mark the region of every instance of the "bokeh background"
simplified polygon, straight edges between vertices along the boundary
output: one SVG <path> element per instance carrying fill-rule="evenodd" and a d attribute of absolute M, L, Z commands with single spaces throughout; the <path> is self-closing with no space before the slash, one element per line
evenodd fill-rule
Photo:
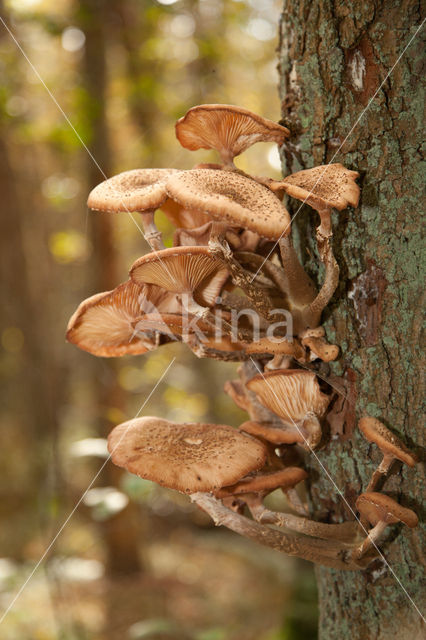
<path fill-rule="evenodd" d="M 281 7 L 279 0 L 8 0 L 0 0 L 1 16 L 13 35 L 0 22 L 0 154 L 1 374 L 0 457 L 1 472 L 0 607 L 4 612 L 25 583 L 24 588 L 0 625 L 0 636 L 6 640 L 135 640 L 141 638 L 187 640 L 283 640 L 316 638 L 316 594 L 312 566 L 257 546 L 225 530 L 218 529 L 184 497 L 123 472 L 109 463 L 100 471 L 106 457 L 106 436 L 113 426 L 141 412 L 178 421 L 206 421 L 236 425 L 247 418 L 222 391 L 224 382 L 235 377 L 236 365 L 198 359 L 181 344 L 170 344 L 151 354 L 112 361 L 93 357 L 64 342 L 67 321 L 82 299 L 125 281 L 130 264 L 149 249 L 137 225 L 137 216 L 100 214 L 86 210 L 87 193 L 106 176 L 136 167 L 190 167 L 197 162 L 218 160 L 213 152 L 192 153 L 180 147 L 174 135 L 174 122 L 193 105 L 207 102 L 239 104 L 275 121 L 280 118 L 275 51 Z M 261 143 L 236 160 L 248 172 L 279 177 L 280 165 L 276 147 Z M 170 247 L 173 229 L 160 212 L 157 219 Z M 174 362 L 157 388 L 150 394 L 174 357 Z"/>

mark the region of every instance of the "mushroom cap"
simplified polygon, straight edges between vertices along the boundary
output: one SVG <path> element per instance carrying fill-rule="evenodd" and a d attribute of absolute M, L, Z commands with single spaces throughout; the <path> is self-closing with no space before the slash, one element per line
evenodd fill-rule
<path fill-rule="evenodd" d="M 358 205 L 361 190 L 354 180 L 360 176 L 358 172 L 347 169 L 340 163 L 335 164 L 323 165 L 294 173 L 280 181 L 275 183 L 275 186 L 284 189 L 288 195 L 306 202 L 315 208 L 325 208 L 332 207 L 340 211 L 350 205 L 354 207 Z"/>
<path fill-rule="evenodd" d="M 206 213 L 216 220 L 226 222 L 232 227 L 241 227 L 252 231 L 267 239 L 276 240 L 290 232 L 291 219 L 288 212 L 271 190 L 251 179 L 235 172 L 204 169 L 196 169 L 182 172 L 171 177 L 167 183 L 167 191 L 170 197 L 181 204 L 184 208 L 193 209 Z"/>
<path fill-rule="evenodd" d="M 147 283 L 155 284 L 169 291 L 180 293 L 195 294 L 200 303 L 206 306 L 212 306 L 229 276 L 229 272 L 223 262 L 212 255 L 207 247 L 201 246 L 184 246 L 170 248 L 147 254 L 136 261 L 131 267 L 130 276 L 132 280 L 138 284 Z"/>
<path fill-rule="evenodd" d="M 356 502 L 356 506 L 361 515 L 367 518 L 370 523 L 374 526 L 380 521 L 384 521 L 388 524 L 402 522 L 412 529 L 418 525 L 418 518 L 415 512 L 402 506 L 390 497 L 384 494 L 376 492 L 365 492 L 359 496 Z"/>
<path fill-rule="evenodd" d="M 359 421 L 358 426 L 365 437 L 369 442 L 374 442 L 381 450 L 385 454 L 389 454 L 413 468 L 417 461 L 416 456 L 411 452 L 407 448 L 400 439 L 391 432 L 384 424 L 374 417 L 366 416 Z"/>
<path fill-rule="evenodd" d="M 257 475 L 243 478 L 236 483 L 230 486 L 224 486 L 216 493 L 216 497 L 221 499 L 233 495 L 239 495 L 248 493 L 267 492 L 271 492 L 278 488 L 287 489 L 293 488 L 300 482 L 308 477 L 308 473 L 304 470 L 298 467 L 288 467 L 281 470 L 265 474 L 260 473 Z"/>
<path fill-rule="evenodd" d="M 186 493 L 213 491 L 227 484 L 231 484 L 252 471 L 258 470 L 264 465 L 267 455 L 266 447 L 258 441 L 226 425 L 190 423 L 178 424 L 154 417 L 144 417 L 131 420 L 115 427 L 108 437 L 108 448 L 114 463 L 143 478 L 154 481 L 161 485 Z"/>
<path fill-rule="evenodd" d="M 152 210 L 159 208 L 167 199 L 165 186 L 168 179 L 173 173 L 179 173 L 178 169 L 135 169 L 118 174 L 97 185 L 90 193 L 87 204 L 90 209 L 106 212 L 126 212 Z"/>
<path fill-rule="evenodd" d="M 156 345 L 148 335 L 141 335 L 136 326 L 138 319 L 142 314 L 155 308 L 169 307 L 172 311 L 177 309 L 178 305 L 171 294 L 152 285 L 141 286 L 129 281 L 120 285 L 112 291 L 95 294 L 82 302 L 69 320 L 66 337 L 68 341 L 76 345 L 81 349 L 89 352 L 96 356 L 113 357 L 129 354 L 133 355 L 142 354 L 153 349 Z"/>
<path fill-rule="evenodd" d="M 270 371 L 257 375 L 247 382 L 246 386 L 257 395 L 261 403 L 269 409 L 291 424 L 303 420 L 309 414 L 315 414 L 318 418 L 324 415 L 330 401 L 331 397 L 321 392 L 316 375 L 311 371 L 286 369 Z"/>
<path fill-rule="evenodd" d="M 213 148 L 219 151 L 224 158 L 231 160 L 255 143 L 263 141 L 268 142 L 275 142 L 280 145 L 290 136 L 289 130 L 278 124 L 255 114 L 246 109 L 233 105 L 211 104 L 204 104 L 192 108 L 181 118 L 176 123 L 176 136 L 182 146 L 190 150 L 196 150 L 202 148 L 208 149 Z"/>
<path fill-rule="evenodd" d="M 240 425 L 239 429 L 255 437 L 259 437 L 273 444 L 279 445 L 284 444 L 294 444 L 298 443 L 303 444 L 307 440 L 302 431 L 291 424 L 287 426 L 283 424 L 279 425 L 258 422 L 249 420 Z"/>

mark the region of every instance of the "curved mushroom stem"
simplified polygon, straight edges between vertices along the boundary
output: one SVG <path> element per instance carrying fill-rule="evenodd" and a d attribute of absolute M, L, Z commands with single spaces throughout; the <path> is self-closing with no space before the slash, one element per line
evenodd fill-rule
<path fill-rule="evenodd" d="M 358 559 L 365 555 L 371 548 L 375 546 L 380 539 L 383 533 L 388 525 L 388 523 L 384 521 L 379 521 L 369 532 L 367 536 L 360 546 L 353 552 L 353 558 Z"/>
<path fill-rule="evenodd" d="M 283 532 L 258 523 L 230 510 L 210 494 L 198 492 L 190 496 L 192 502 L 196 503 L 199 507 L 210 515 L 216 526 L 222 525 L 241 535 L 271 548 L 318 564 L 343 570 L 358 570 L 367 566 L 368 562 L 351 558 L 352 546 L 333 540 L 326 540 L 286 534 Z"/>
<path fill-rule="evenodd" d="M 219 235 L 214 235 L 213 228 L 209 244 L 209 248 L 212 254 L 221 258 L 227 266 L 231 274 L 233 284 L 242 289 L 258 312 L 265 318 L 268 318 L 269 313 L 274 306 L 268 295 L 258 287 L 252 283 L 239 263 L 234 257 L 231 249 L 226 241 Z"/>
<path fill-rule="evenodd" d="M 288 369 L 291 365 L 292 357 L 280 354 L 276 354 L 265 366 L 265 370 Z"/>
<path fill-rule="evenodd" d="M 338 284 L 339 276 L 339 267 L 335 259 L 330 242 L 330 238 L 322 236 L 319 232 L 320 226 L 317 229 L 317 244 L 321 260 L 325 266 L 325 277 L 324 282 L 319 292 L 313 301 L 308 305 L 309 314 L 318 319 L 314 324 L 319 324 L 319 319 L 322 312 L 333 296 Z"/>
<path fill-rule="evenodd" d="M 299 495 L 294 487 L 293 488 L 283 489 L 282 490 L 286 497 L 289 503 L 295 511 L 303 516 L 308 516 L 309 514 L 307 508 L 299 496 Z"/>
<path fill-rule="evenodd" d="M 380 464 L 374 472 L 366 489 L 365 488 L 365 492 L 370 492 L 374 491 L 377 486 L 382 478 L 389 473 L 391 467 L 393 463 L 397 458 L 390 453 L 384 453 L 383 458 Z"/>
<path fill-rule="evenodd" d="M 304 307 L 311 303 L 315 298 L 317 294 L 315 286 L 310 278 L 301 264 L 295 251 L 290 237 L 286 236 L 279 240 L 279 244 L 282 261 L 287 282 L 287 294 L 294 305 L 298 307 Z"/>
<path fill-rule="evenodd" d="M 272 524 L 285 527 L 308 536 L 324 539 L 331 539 L 350 544 L 356 543 L 359 532 L 359 527 L 356 522 L 346 522 L 339 524 L 330 524 L 318 522 L 302 517 L 287 513 L 275 512 L 268 509 L 257 499 L 253 500 L 248 499 L 247 502 L 249 509 L 256 521 L 266 524 Z M 248 498 L 248 496 L 241 496 L 243 499 Z"/>
<path fill-rule="evenodd" d="M 269 260 L 249 251 L 238 251 L 235 256 L 240 262 L 245 262 L 251 264 L 258 271 L 263 271 L 264 273 L 277 288 L 282 293 L 287 294 L 288 290 L 288 284 L 286 275 L 283 269 L 282 269 Z"/>
<path fill-rule="evenodd" d="M 144 236 L 147 241 L 151 247 L 155 251 L 159 251 L 166 248 L 162 239 L 162 235 L 156 226 L 154 220 L 155 209 L 151 210 L 147 210 L 141 213 L 142 220 L 142 224 L 144 229 Z"/>

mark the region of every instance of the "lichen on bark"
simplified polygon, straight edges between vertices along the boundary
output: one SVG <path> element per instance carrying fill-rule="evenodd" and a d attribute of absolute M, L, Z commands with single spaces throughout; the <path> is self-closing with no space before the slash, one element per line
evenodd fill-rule
<path fill-rule="evenodd" d="M 422 269 L 423 252 L 419 213 L 422 201 L 422 40 L 425 34 L 421 30 L 386 80 L 386 76 L 422 22 L 420 3 L 410 0 L 400 3 L 374 0 L 350 2 L 318 0 L 287 1 L 281 18 L 279 50 L 283 123 L 292 130 L 292 143 L 283 152 L 284 174 L 332 161 L 359 171 L 362 196 L 359 208 L 334 215 L 333 249 L 340 267 L 340 285 L 325 316 L 328 338 L 342 348 L 339 360 L 322 373 L 343 376 L 347 398 L 336 405 L 328 442 L 310 462 L 313 481 L 309 490 L 316 517 L 324 521 L 336 522 L 353 516 L 322 469 L 324 465 L 352 508 L 380 457 L 379 450 L 365 442 L 356 428 L 356 421 L 365 413 L 378 417 L 422 457 L 423 431 L 421 402 L 424 390 L 421 359 Z M 395 575 L 384 564 L 371 572 L 346 573 L 324 568 L 317 568 L 321 615 L 320 638 L 331 640 L 345 637 L 382 639 L 392 633 L 404 638 L 422 637 L 421 617 L 403 589 L 421 611 L 425 607 L 424 560 L 421 552 L 424 529 L 421 524 L 415 531 L 396 527 L 381 548 Z M 384 491 L 422 516 L 422 465 L 413 469 L 396 467 Z M 319 281 L 323 274 L 318 270 L 314 242 L 315 214 L 304 206 L 293 223 L 304 264 Z"/>

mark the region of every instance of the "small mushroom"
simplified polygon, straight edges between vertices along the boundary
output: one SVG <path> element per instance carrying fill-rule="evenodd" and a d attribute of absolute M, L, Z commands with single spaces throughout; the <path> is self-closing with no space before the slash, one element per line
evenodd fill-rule
<path fill-rule="evenodd" d="M 389 524 L 393 524 L 401 522 L 412 528 L 416 527 L 418 523 L 418 518 L 415 512 L 402 506 L 390 497 L 386 495 L 376 492 L 365 492 L 359 496 L 356 502 L 356 506 L 360 514 L 365 518 L 373 525 L 373 529 L 370 530 L 366 539 L 354 553 L 354 557 L 359 558 L 363 556 L 372 546 L 376 546 L 382 536 L 383 532 Z"/>
<path fill-rule="evenodd" d="M 306 509 L 300 499 L 295 489 L 296 485 L 308 477 L 308 474 L 303 469 L 296 467 L 287 467 L 287 468 L 269 473 L 262 473 L 242 479 L 233 485 L 224 487 L 215 493 L 216 497 L 222 499 L 231 495 L 242 496 L 246 494 L 255 494 L 260 500 L 248 503 L 253 515 L 257 518 L 253 512 L 252 508 L 255 503 L 261 509 L 265 510 L 262 503 L 265 496 L 275 490 L 280 488 L 286 496 L 288 500 L 295 510 L 303 515 L 307 514 Z"/>
<path fill-rule="evenodd" d="M 204 315 L 207 307 L 213 307 L 229 275 L 227 268 L 221 260 L 213 256 L 207 247 L 189 246 L 165 249 L 154 253 L 150 253 L 138 259 L 132 266 L 130 272 L 131 279 L 138 284 L 151 283 L 178 294 L 185 294 L 188 299 L 187 311 L 199 315 Z"/>
<path fill-rule="evenodd" d="M 308 329 L 298 335 L 301 339 L 301 343 L 304 347 L 308 347 L 310 351 L 311 360 L 318 358 L 325 362 L 335 361 L 340 351 L 337 345 L 329 344 L 324 337 L 325 331 L 321 326 L 313 330 Z"/>
<path fill-rule="evenodd" d="M 255 376 L 245 384 L 251 391 L 255 392 L 261 403 L 280 416 L 294 433 L 298 433 L 305 443 L 306 448 L 311 449 L 315 448 L 320 442 L 322 433 L 319 418 L 323 417 L 332 397 L 321 392 L 316 375 L 311 371 L 286 369 L 265 372 Z"/>
<path fill-rule="evenodd" d="M 321 224 L 318 231 L 323 237 L 328 237 L 332 234 L 330 216 L 332 207 L 340 211 L 349 206 L 357 207 L 359 200 L 360 190 L 355 181 L 359 176 L 358 172 L 347 169 L 339 163 L 322 165 L 310 169 L 299 171 L 279 181 L 272 181 L 268 186 L 274 191 L 283 191 L 292 197 L 307 203 L 319 213 L 321 220 Z"/>
<path fill-rule="evenodd" d="M 368 492 L 373 491 L 376 487 L 382 477 L 388 473 L 394 461 L 399 460 L 411 467 L 414 467 L 417 461 L 416 456 L 404 445 L 402 441 L 389 430 L 384 424 L 374 417 L 366 416 L 359 421 L 358 426 L 363 435 L 368 441 L 376 444 L 383 453 L 383 458 L 379 466 L 374 472 L 366 490 Z"/>
<path fill-rule="evenodd" d="M 144 333 L 138 330 L 137 325 L 142 315 L 155 309 L 161 310 L 167 308 L 172 312 L 180 309 L 180 305 L 172 294 L 152 285 L 139 285 L 130 281 L 120 285 L 112 291 L 97 294 L 83 301 L 70 319 L 67 329 L 67 340 L 82 349 L 97 356 L 108 357 L 114 357 L 130 354 L 134 355 L 142 354 L 157 347 L 157 341 L 151 337 L 156 333 Z"/>
<path fill-rule="evenodd" d="M 124 422 L 113 429 L 108 438 L 108 448 L 114 463 L 141 477 L 155 482 L 163 486 L 186 493 L 192 493 L 196 491 L 213 491 L 227 484 L 231 484 L 252 471 L 256 471 L 264 465 L 267 453 L 266 448 L 263 444 L 229 426 L 225 425 L 191 423 L 179 424 L 155 417 L 143 417 Z"/>
<path fill-rule="evenodd" d="M 288 129 L 272 121 L 261 117 L 243 108 L 232 105 L 212 104 L 206 104 L 193 107 L 176 124 L 176 135 L 182 146 L 190 150 L 207 149 L 213 148 L 219 152 L 225 165 L 234 167 L 233 158 L 257 142 L 275 142 L 280 146 L 290 134 Z"/>
<path fill-rule="evenodd" d="M 175 173 L 180 173 L 175 169 L 137 169 L 118 174 L 96 186 L 89 195 L 87 204 L 91 209 L 104 212 L 125 212 L 129 213 L 135 211 L 141 213 L 145 237 L 154 250 L 159 250 L 164 248 L 160 233 L 157 228 L 154 221 L 154 212 L 166 202 L 167 196 L 165 186 L 169 177 Z"/>

